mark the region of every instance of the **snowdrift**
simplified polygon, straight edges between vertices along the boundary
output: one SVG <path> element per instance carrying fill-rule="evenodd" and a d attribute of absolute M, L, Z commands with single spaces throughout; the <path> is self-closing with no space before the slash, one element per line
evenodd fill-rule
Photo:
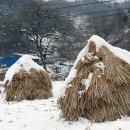
<path fill-rule="evenodd" d="M 29 55 L 24 55 L 13 65 L 9 68 L 5 76 L 4 85 L 5 90 L 3 91 L 6 93 L 6 97 L 7 101 L 18 101 L 28 99 L 26 100 L 40 99 L 44 99 L 48 98 L 52 96 L 52 86 L 51 81 L 48 74 L 47 73 L 43 68 L 33 61 Z"/>
<path fill-rule="evenodd" d="M 124 116 L 130 116 L 130 52 L 116 47 L 112 46 L 99 36 L 94 35 L 88 40 L 88 44 L 85 47 L 79 54 L 68 76 L 65 81 L 65 83 L 62 89 L 60 97 L 58 103 L 59 107 L 62 111 L 62 117 L 70 121 L 78 120 L 79 117 L 83 117 L 95 122 L 113 121 Z"/>

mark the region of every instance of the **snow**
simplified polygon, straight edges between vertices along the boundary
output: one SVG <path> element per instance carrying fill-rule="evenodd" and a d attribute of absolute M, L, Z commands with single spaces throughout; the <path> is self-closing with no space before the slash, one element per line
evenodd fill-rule
<path fill-rule="evenodd" d="M 127 29 L 125 32 L 126 35 L 130 30 L 130 29 Z"/>
<path fill-rule="evenodd" d="M 111 52 L 116 56 L 125 61 L 129 64 L 130 64 L 130 52 L 127 51 L 123 49 L 116 47 L 113 46 L 108 43 L 102 38 L 96 35 L 93 35 L 88 41 L 88 45 L 90 42 L 94 42 L 96 45 L 96 51 L 98 52 L 101 48 L 102 47 L 104 46 L 108 48 L 110 52 Z"/>
<path fill-rule="evenodd" d="M 81 91 L 78 91 L 79 97 L 80 99 L 82 94 L 83 93 L 85 92 L 85 90 Z"/>
<path fill-rule="evenodd" d="M 99 62 L 94 65 L 99 68 L 103 71 L 104 74 L 104 72 L 105 66 L 103 62 Z"/>
<path fill-rule="evenodd" d="M 69 75 L 68 76 L 63 83 L 61 89 L 60 88 L 59 98 L 65 96 L 65 92 L 67 88 L 67 87 L 71 87 L 71 84 L 69 84 L 72 80 L 73 82 L 74 77 L 75 79 L 77 74 L 77 69 L 75 69 L 75 66 L 73 66 L 70 71 Z"/>
<path fill-rule="evenodd" d="M 31 57 L 31 59 L 38 59 L 40 58 L 36 55 L 28 54 L 17 53 L 13 53 L 20 56 L 22 56 L 27 55 Z"/>
<path fill-rule="evenodd" d="M 71 73 L 69 73 L 69 77 L 68 75 L 70 81 L 69 81 L 70 83 L 71 79 L 75 78 L 77 74 L 77 69 L 73 68 L 72 69 Z"/>
<path fill-rule="evenodd" d="M 29 72 L 31 68 L 35 69 L 39 71 L 39 70 L 46 71 L 44 69 L 32 60 L 30 55 L 26 55 L 22 56 L 19 60 L 15 61 L 17 62 L 15 63 L 10 67 L 6 73 L 4 81 L 5 84 L 7 80 L 9 85 L 9 83 L 10 83 L 14 75 L 20 71 L 20 70 L 24 70 L 28 72 Z"/>
<path fill-rule="evenodd" d="M 63 85 L 62 86 L 61 92 L 59 96 L 61 97 L 65 96 L 65 93 L 66 89 L 71 85 L 69 85 L 71 81 L 75 78 L 76 78 L 77 74 L 78 69 L 77 71 L 76 67 L 77 65 L 80 60 L 83 62 L 84 62 L 85 58 L 85 57 L 89 59 L 90 61 L 93 58 L 98 59 L 98 57 L 96 56 L 93 57 L 92 53 L 89 52 L 89 44 L 92 42 L 94 42 L 96 46 L 96 50 L 98 53 L 101 48 L 102 47 L 104 46 L 105 47 L 116 56 L 123 60 L 129 64 L 130 64 L 130 52 L 127 51 L 123 49 L 116 47 L 115 47 L 111 45 L 102 38 L 96 35 L 94 35 L 88 40 L 88 44 L 82 49 L 77 58 L 75 62 L 74 63 L 73 67 L 71 68 L 70 72 Z M 101 62 L 96 64 L 95 64 L 98 68 L 102 69 L 104 73 L 104 71 L 105 65 Z M 99 76 L 98 76 L 99 78 L 101 77 Z"/>
<path fill-rule="evenodd" d="M 69 88 L 69 83 L 75 78 L 76 78 L 78 70 L 76 68 L 77 65 L 80 60 L 83 62 L 85 59 L 84 57 L 88 57 L 86 58 L 91 59 L 92 55 L 92 54 L 88 52 L 88 45 L 84 47 L 79 54 L 75 62 L 74 63 L 73 67 L 72 67 L 68 76 L 65 80 L 64 84 L 62 86 L 61 91 L 59 95 L 59 97 L 61 97 L 65 96 L 65 92 L 67 88 L 68 86 Z"/>
<path fill-rule="evenodd" d="M 129 1 L 127 0 L 113 0 L 115 1 L 109 0 L 112 4 L 113 3 L 118 2 L 118 3 L 122 3 L 126 1 Z M 107 0 L 103 0 L 104 1 L 109 1 Z M 101 0 L 99 0 L 101 1 L 103 1 Z"/>
<path fill-rule="evenodd" d="M 117 2 L 121 3 L 127 1 L 125 0 L 114 0 Z"/>
<path fill-rule="evenodd" d="M 82 84 L 86 86 L 86 90 L 88 90 L 90 86 L 92 80 L 93 74 L 91 73 L 90 72 L 87 79 L 84 79 L 82 80 Z"/>
<path fill-rule="evenodd" d="M 0 81 L 0 85 L 4 84 L 3 83 L 3 81 Z"/>
<path fill-rule="evenodd" d="M 60 111 L 58 108 L 57 104 L 57 100 L 58 96 L 56 95 L 59 93 L 61 86 L 62 88 L 63 81 L 54 81 L 53 84 L 53 94 L 54 96 L 48 99 L 44 100 L 25 101 L 19 102 L 14 102 L 8 103 L 5 101 L 1 101 L 0 99 L 0 130 L 120 130 L 118 129 L 125 130 L 129 130 L 130 128 L 130 117 L 123 117 L 122 119 L 118 119 L 117 121 L 101 123 L 93 123 L 83 118 L 79 118 L 79 121 L 72 122 L 64 121 L 64 119 L 60 118 Z"/>

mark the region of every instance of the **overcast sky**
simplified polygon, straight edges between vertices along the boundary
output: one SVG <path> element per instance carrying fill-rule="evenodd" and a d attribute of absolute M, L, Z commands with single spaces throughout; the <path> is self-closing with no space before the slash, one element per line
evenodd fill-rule
<path fill-rule="evenodd" d="M 116 0 L 114 1 L 120 2 L 124 2 L 126 0 Z M 65 0 L 67 1 L 71 1 L 69 2 L 76 1 L 80 1 L 78 0 Z M 43 0 L 46 1 L 50 1 L 48 0 Z M 104 0 L 99 0 L 102 1 L 106 1 Z M 107 1 L 109 0 L 105 0 Z M 110 0 L 110 1 L 111 1 L 112 0 Z"/>
<path fill-rule="evenodd" d="M 125 0 L 114 0 L 118 2 L 124 2 Z M 67 0 L 67 1 L 78 1 L 78 0 Z M 102 0 L 102 1 L 105 1 L 105 0 Z M 101 0 L 100 1 L 101 1 Z M 111 1 L 111 0 L 110 0 Z"/>
<path fill-rule="evenodd" d="M 120 3 L 125 1 L 129 1 L 127 0 L 115 0 L 115 1 Z M 83 1 L 81 0 L 65 0 L 68 1 L 72 2 L 75 1 Z M 107 0 L 98 0 L 101 1 L 109 1 Z M 48 0 L 42 0 L 45 1 L 50 1 Z M 54 1 L 56 0 L 52 0 Z M 92 0 L 90 0 L 90 1 L 91 1 Z M 110 0 L 110 1 L 111 1 L 112 0 Z"/>
<path fill-rule="evenodd" d="M 118 2 L 123 2 L 127 0 L 114 0 Z M 112 0 L 110 0 L 110 1 L 111 1 Z"/>

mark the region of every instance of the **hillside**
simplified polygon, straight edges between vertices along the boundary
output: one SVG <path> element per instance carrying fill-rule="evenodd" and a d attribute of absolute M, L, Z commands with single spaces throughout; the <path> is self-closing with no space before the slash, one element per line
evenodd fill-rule
<path fill-rule="evenodd" d="M 54 12 L 57 11 L 54 14 L 50 13 L 49 16 L 55 16 L 54 18 L 50 18 L 48 22 L 48 19 L 43 26 L 42 24 L 42 30 L 39 34 L 43 36 L 45 32 L 50 32 L 54 29 L 59 31 L 63 37 L 58 40 L 59 41 L 55 41 L 56 45 L 59 49 L 56 50 L 58 54 L 58 58 L 64 58 L 68 59 L 68 57 L 66 54 L 69 51 L 74 53 L 70 54 L 74 56 L 69 58 L 70 60 L 74 60 L 77 54 L 83 47 L 86 43 L 86 41 L 91 35 L 95 34 L 99 35 L 104 38 L 112 44 L 124 48 L 130 51 L 129 44 L 127 36 L 120 41 L 119 39 L 125 32 L 129 27 L 129 13 L 130 1 L 120 2 L 121 1 L 109 2 L 103 2 L 96 0 L 67 1 L 63 0 L 52 0 L 44 2 L 40 0 L 34 4 L 40 4 L 45 6 L 46 10 L 57 8 Z M 30 53 L 30 50 L 35 51 L 35 46 L 31 40 L 27 38 L 27 32 L 24 32 L 24 30 L 31 30 L 32 35 L 34 35 L 34 32 L 30 22 L 31 17 L 29 12 L 33 9 L 31 4 L 29 0 L 5 0 L 1 1 L 0 8 L 0 13 L 2 16 L 2 20 L 0 24 L 1 31 L 0 32 L 1 39 L 0 40 L 0 56 L 2 56 L 6 53 L 15 53 L 13 52 L 22 53 Z M 59 50 L 65 50 L 64 51 L 65 55 L 59 51 Z M 66 50 L 63 49 L 68 47 L 66 46 L 72 46 Z M 33 19 L 35 24 L 37 19 Z M 39 7 L 43 10 L 45 7 Z M 12 22 L 6 22 L 10 20 Z M 50 56 L 54 58 L 56 56 Z M 50 25 L 47 24 L 49 21 Z M 125 41 L 123 44 L 122 40 Z"/>

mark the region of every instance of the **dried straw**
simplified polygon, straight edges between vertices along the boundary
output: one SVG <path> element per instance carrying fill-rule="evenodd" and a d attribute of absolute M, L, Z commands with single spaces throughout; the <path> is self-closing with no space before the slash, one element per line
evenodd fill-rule
<path fill-rule="evenodd" d="M 79 61 L 76 67 L 78 71 L 76 78 L 75 78 L 67 85 L 71 84 L 71 87 L 67 87 L 65 94 L 65 96 L 61 97 L 58 102 L 59 106 L 62 111 L 62 117 L 65 118 L 70 121 L 78 120 L 79 117 L 83 117 L 88 119 L 92 121 L 92 122 L 96 122 L 113 121 L 124 116 L 130 115 L 130 65 L 121 59 L 117 57 L 105 47 L 103 47 L 98 51 L 100 52 L 96 52 L 96 47 L 94 42 L 89 43 L 89 53 L 93 54 L 93 58 L 89 59 L 85 57 L 85 61 Z M 92 81 L 88 90 L 85 89 L 86 87 L 82 82 L 83 79 L 87 79 L 89 73 L 93 73 Z M 104 71 L 96 66 L 94 65 L 99 62 L 103 62 L 105 66 L 105 67 Z M 94 59 L 94 56 L 96 56 L 99 58 Z M 80 96 L 79 92 L 82 92 Z"/>
<path fill-rule="evenodd" d="M 5 88 L 5 92 L 7 96 L 7 101 L 16 101 L 27 100 L 42 99 L 46 99 L 52 96 L 52 86 L 51 81 L 48 74 L 44 71 L 38 71 L 34 69 L 31 69 L 29 73 L 23 70 L 21 70 L 16 74 L 13 77 L 11 83 L 7 84 L 6 82 L 4 86 Z"/>

